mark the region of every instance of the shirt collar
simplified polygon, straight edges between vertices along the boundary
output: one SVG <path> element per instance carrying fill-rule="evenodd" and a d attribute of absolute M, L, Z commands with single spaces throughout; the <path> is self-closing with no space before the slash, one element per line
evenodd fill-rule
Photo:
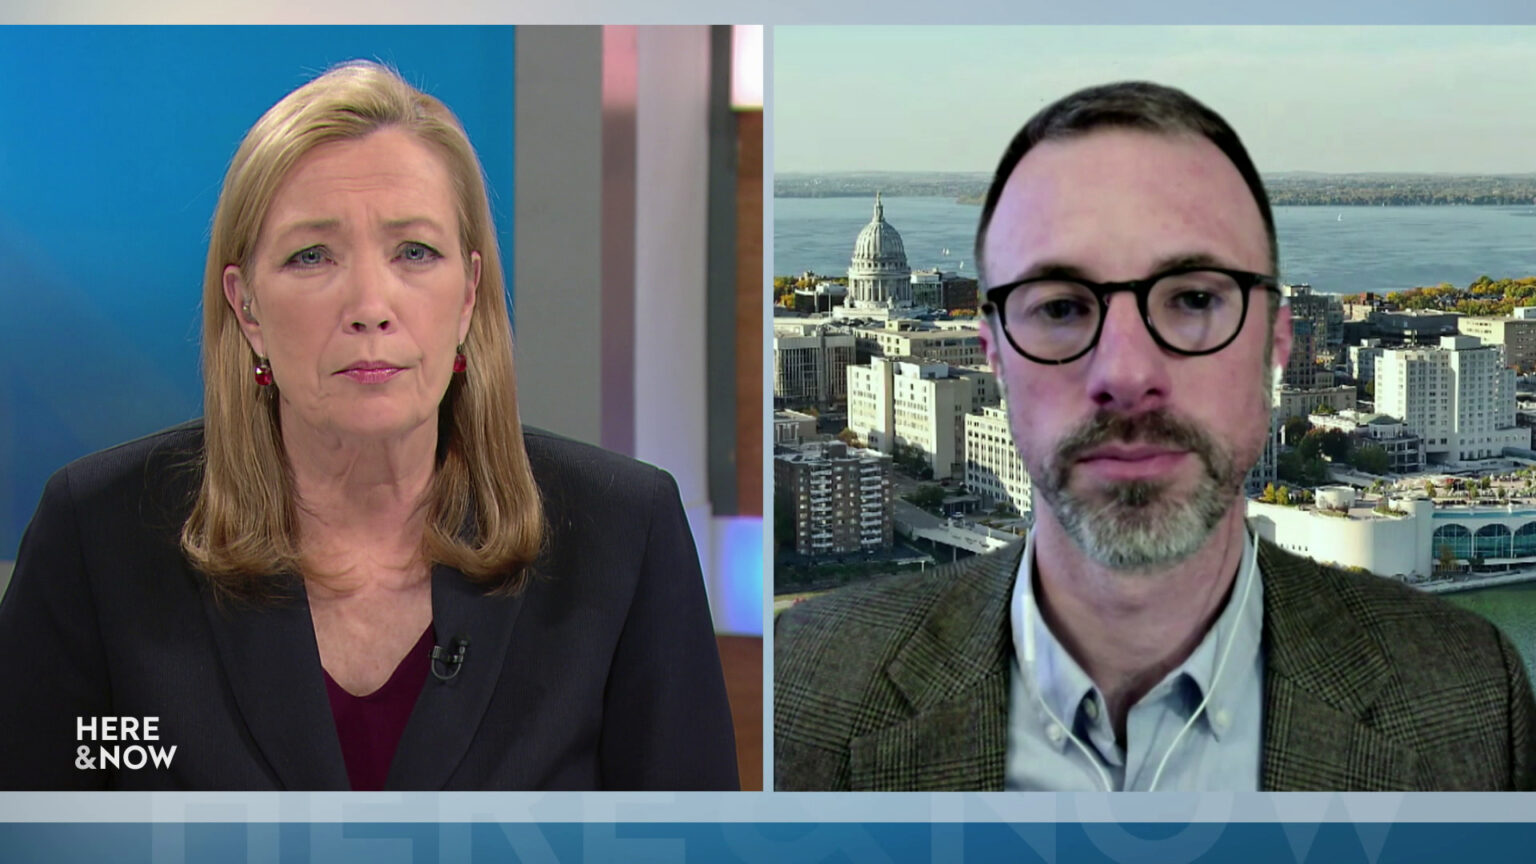
<path fill-rule="evenodd" d="M 1245 529 L 1243 554 L 1231 595 L 1218 618 L 1191 655 L 1144 696 L 1142 701 L 1160 698 L 1183 679 L 1188 679 L 1193 697 L 1180 709 L 1184 717 L 1195 710 L 1207 693 L 1211 695 L 1199 722 L 1218 741 L 1236 722 L 1238 688 L 1231 683 L 1252 669 L 1260 648 L 1263 619 L 1263 577 L 1257 566 L 1253 535 Z M 1071 728 L 1085 699 L 1092 694 L 1100 706 L 1107 704 L 1090 678 L 1057 639 L 1043 619 L 1033 593 L 1032 574 L 1035 532 L 1030 530 L 1010 601 L 1010 622 L 1016 661 L 1028 688 L 1037 693 L 1061 722 Z M 1034 639 L 1034 663 L 1027 662 L 1024 641 L 1026 609 Z M 1222 651 L 1226 651 L 1229 637 L 1233 640 L 1216 688 L 1212 689 Z M 1051 722 L 1037 700 L 1034 705 L 1043 722 Z M 1057 749 L 1066 747 L 1065 737 L 1052 742 Z"/>

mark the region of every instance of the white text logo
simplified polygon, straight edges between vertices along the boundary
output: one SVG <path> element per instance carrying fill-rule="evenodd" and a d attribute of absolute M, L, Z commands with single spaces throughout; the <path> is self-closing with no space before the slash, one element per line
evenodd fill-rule
<path fill-rule="evenodd" d="M 81 770 L 120 768 L 135 770 L 150 767 L 158 769 L 169 768 L 177 748 L 174 744 L 168 748 L 151 743 L 159 740 L 158 717 L 77 717 L 77 741 L 101 742 L 94 745 L 78 744 L 74 767 Z"/>

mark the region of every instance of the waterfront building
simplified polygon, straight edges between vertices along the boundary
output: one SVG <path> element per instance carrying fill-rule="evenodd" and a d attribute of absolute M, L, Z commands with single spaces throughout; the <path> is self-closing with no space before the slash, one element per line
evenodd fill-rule
<path fill-rule="evenodd" d="M 820 323 L 793 322 L 775 325 L 773 347 L 774 361 L 773 393 L 777 404 L 789 406 L 842 404 L 846 399 L 846 369 L 855 362 L 856 346 L 855 336 Z"/>
<path fill-rule="evenodd" d="M 1471 336 L 1446 336 L 1433 348 L 1395 349 L 1384 351 L 1377 363 L 1376 408 L 1382 413 L 1401 418 L 1408 431 L 1424 439 L 1426 459 L 1429 463 L 1456 462 L 1497 457 L 1508 447 L 1530 449 L 1531 430 L 1516 427 L 1514 372 L 1504 365 L 1500 346 L 1485 346 Z"/>
<path fill-rule="evenodd" d="M 984 406 L 964 417 L 964 483 L 971 492 L 978 495 L 989 508 L 1004 503 L 1021 516 L 1032 512 L 1032 483 L 1014 442 L 1007 417 L 1006 403 L 1001 402 L 995 406 Z"/>
<path fill-rule="evenodd" d="M 1346 567 L 1362 567 L 1376 574 L 1412 582 L 1431 579 L 1443 555 L 1458 570 L 1491 571 L 1536 567 L 1536 509 L 1514 505 L 1442 506 L 1422 497 L 1393 500 L 1394 515 L 1382 515 L 1371 508 L 1350 504 L 1345 511 L 1319 512 L 1320 505 L 1296 507 L 1273 505 L 1251 500 L 1246 504 L 1250 524 L 1259 536 L 1297 554 Z"/>
<path fill-rule="evenodd" d="M 795 551 L 808 556 L 839 555 L 892 548 L 893 542 L 890 457 L 868 449 L 852 448 L 841 442 L 832 441 L 793 448 L 777 448 L 774 457 L 774 495 L 792 511 Z"/>
<path fill-rule="evenodd" d="M 911 272 L 900 233 L 885 220 L 882 201 L 878 192 L 875 199 L 872 219 L 860 232 L 856 239 L 848 274 L 849 282 L 847 303 L 834 313 L 842 317 L 889 317 L 894 313 L 913 309 Z"/>
<path fill-rule="evenodd" d="M 1458 319 L 1458 328 L 1462 334 L 1478 338 L 1484 345 L 1498 345 L 1504 347 L 1504 364 L 1521 372 L 1536 369 L 1536 318 L 1468 316 Z"/>
<path fill-rule="evenodd" d="M 998 404 L 998 391 L 995 377 L 986 367 L 954 367 L 939 361 L 874 357 L 868 365 L 847 367 L 848 425 L 869 447 L 891 454 L 898 444 L 918 448 L 932 469 L 934 479 L 950 478 L 958 469 L 963 473 L 965 431 L 964 416 L 982 406 Z"/>
<path fill-rule="evenodd" d="M 1420 498 L 1395 501 L 1396 515 L 1381 515 L 1368 508 L 1350 506 L 1345 514 L 1327 510 L 1323 501 L 1317 506 L 1286 506 L 1249 499 L 1247 503 L 1248 522 L 1258 536 L 1296 554 L 1345 567 L 1362 567 L 1376 574 L 1406 581 L 1421 581 L 1433 576 L 1435 559 L 1432 549 L 1436 511 L 1432 501 Z"/>

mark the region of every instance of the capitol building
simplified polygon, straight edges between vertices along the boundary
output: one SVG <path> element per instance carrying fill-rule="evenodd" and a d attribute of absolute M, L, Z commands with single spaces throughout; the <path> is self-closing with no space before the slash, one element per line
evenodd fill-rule
<path fill-rule="evenodd" d="M 901 237 L 897 230 L 885 220 L 880 195 L 877 191 L 871 221 L 861 230 L 856 240 L 848 272 L 849 284 L 846 304 L 834 310 L 837 318 L 882 318 L 901 317 L 914 311 L 912 297 L 912 274 Z"/>

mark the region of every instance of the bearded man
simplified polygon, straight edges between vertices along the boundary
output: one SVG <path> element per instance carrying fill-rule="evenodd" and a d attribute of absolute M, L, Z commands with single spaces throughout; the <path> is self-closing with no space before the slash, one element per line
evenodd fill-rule
<path fill-rule="evenodd" d="M 1244 476 L 1260 457 L 1271 425 L 1271 380 L 1291 351 L 1291 314 L 1280 293 L 1273 217 L 1261 180 L 1236 133 L 1220 116 L 1179 90 L 1146 83 L 1121 83 L 1081 90 L 1041 110 L 1008 145 L 985 200 L 975 245 L 988 300 L 979 335 L 1003 391 L 1016 446 L 1035 487 L 1035 526 L 1025 542 L 927 573 L 886 577 L 800 605 L 781 616 L 775 634 L 775 782 L 777 789 L 1072 790 L 1536 789 L 1536 708 L 1519 654 L 1488 621 L 1384 578 L 1351 574 L 1291 555 L 1252 534 L 1245 521 Z"/>

